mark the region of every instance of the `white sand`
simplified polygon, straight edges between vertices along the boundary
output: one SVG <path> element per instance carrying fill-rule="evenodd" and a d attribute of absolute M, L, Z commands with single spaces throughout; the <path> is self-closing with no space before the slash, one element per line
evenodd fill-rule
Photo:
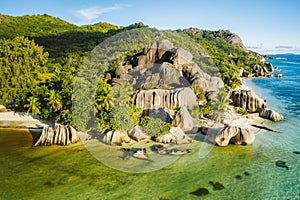
<path fill-rule="evenodd" d="M 14 128 L 42 128 L 42 127 L 51 125 L 52 124 L 48 121 L 38 119 L 40 118 L 36 115 L 31 115 L 30 113 L 16 112 L 0 112 L 0 127 L 5 128 L 9 128 L 7 127 Z"/>

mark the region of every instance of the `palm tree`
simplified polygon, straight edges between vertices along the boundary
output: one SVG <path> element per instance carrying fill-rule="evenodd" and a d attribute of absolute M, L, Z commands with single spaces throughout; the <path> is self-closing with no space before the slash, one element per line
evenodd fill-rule
<path fill-rule="evenodd" d="M 111 86 L 108 84 L 102 79 L 101 79 L 97 87 L 95 97 L 95 112 L 98 113 L 99 113 L 100 110 L 108 111 L 114 106 L 113 101 L 114 100 L 112 92 Z"/>
<path fill-rule="evenodd" d="M 133 99 L 131 98 L 135 91 L 134 90 L 132 86 L 127 82 L 122 82 L 113 87 L 113 97 L 115 98 L 115 102 L 116 106 L 123 106 L 128 103 Z"/>
<path fill-rule="evenodd" d="M 49 97 L 45 99 L 48 100 L 48 105 L 50 106 L 50 110 L 55 112 L 62 109 L 61 96 L 53 90 L 50 90 L 49 95 Z"/>
<path fill-rule="evenodd" d="M 39 101 L 38 103 L 38 98 L 32 96 L 27 99 L 28 104 L 27 104 L 23 107 L 27 107 L 28 109 L 27 113 L 28 112 L 29 113 L 30 111 L 33 115 L 38 114 L 40 114 L 41 113 L 39 109 L 40 105 Z"/>
<path fill-rule="evenodd" d="M 218 94 L 216 98 L 213 99 L 212 110 L 213 110 L 212 115 L 212 119 L 217 122 L 222 122 L 224 119 L 224 111 L 225 113 L 228 109 L 228 105 L 232 102 L 230 101 L 232 100 L 228 99 L 227 91 L 226 93 L 224 90 L 221 90 Z"/>

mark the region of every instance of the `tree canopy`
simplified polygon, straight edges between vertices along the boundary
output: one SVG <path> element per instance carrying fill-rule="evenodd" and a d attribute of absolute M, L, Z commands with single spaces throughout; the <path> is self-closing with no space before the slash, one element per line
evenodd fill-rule
<path fill-rule="evenodd" d="M 38 79 L 38 74 L 46 70 L 44 67 L 48 59 L 48 53 L 43 51 L 43 47 L 36 45 L 34 41 L 28 39 L 22 36 L 18 36 L 13 39 L 0 39 L 0 72 L 1 70 L 0 79 L 0 103 L 6 103 L 7 100 L 13 100 L 19 95 L 21 91 L 26 90 L 29 88 L 33 88 L 37 83 Z"/>

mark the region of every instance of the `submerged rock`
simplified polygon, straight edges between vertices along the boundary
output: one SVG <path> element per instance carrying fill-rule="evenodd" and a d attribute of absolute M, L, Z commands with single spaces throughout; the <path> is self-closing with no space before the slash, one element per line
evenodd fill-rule
<path fill-rule="evenodd" d="M 158 154 L 165 155 L 184 155 L 191 152 L 190 151 L 189 149 L 183 149 L 171 148 L 167 148 L 162 145 L 158 144 L 160 145 L 156 145 L 152 148 L 157 151 Z"/>
<path fill-rule="evenodd" d="M 192 192 L 190 192 L 190 194 L 198 196 L 202 196 L 207 195 L 209 194 L 209 190 L 205 188 L 198 188 L 198 189 Z"/>
<path fill-rule="evenodd" d="M 234 177 L 238 180 L 241 180 L 242 178 L 242 176 L 241 175 L 237 175 Z"/>
<path fill-rule="evenodd" d="M 293 151 L 294 154 L 296 154 L 300 155 L 300 152 L 298 151 Z"/>
<path fill-rule="evenodd" d="M 250 173 L 245 171 L 244 174 L 246 176 L 250 176 L 251 174 Z"/>
<path fill-rule="evenodd" d="M 214 182 L 210 181 L 209 184 L 211 184 L 213 186 L 213 190 L 221 190 L 225 188 L 222 184 L 218 182 Z"/>
<path fill-rule="evenodd" d="M 265 108 L 261 108 L 256 111 L 258 112 L 260 117 L 268 119 L 275 122 L 284 120 L 284 116 L 280 114 L 275 111 Z"/>
<path fill-rule="evenodd" d="M 287 168 L 285 169 L 289 170 L 289 168 L 286 164 L 286 162 L 279 160 L 275 162 L 276 166 L 278 167 Z"/>

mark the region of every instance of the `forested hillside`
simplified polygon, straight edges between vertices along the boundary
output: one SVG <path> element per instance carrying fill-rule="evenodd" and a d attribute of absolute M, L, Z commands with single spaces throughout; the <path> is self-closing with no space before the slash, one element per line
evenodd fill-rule
<path fill-rule="evenodd" d="M 79 27 L 54 17 L 46 15 L 42 15 L 15 17 L 0 14 L 0 68 L 2 72 L 0 75 L 0 90 L 1 100 L 0 104 L 5 104 L 9 101 L 15 101 L 16 110 L 25 111 L 29 111 L 35 114 L 39 114 L 42 118 L 51 119 L 66 124 L 73 124 L 72 107 L 72 96 L 74 77 L 78 69 L 88 54 L 93 48 L 106 39 L 120 32 L 132 29 L 148 27 L 141 23 L 137 23 L 126 27 L 120 27 L 106 23 L 100 23 Z M 213 63 L 215 63 L 214 67 L 203 65 L 203 69 L 212 73 L 219 74 L 224 81 L 226 89 L 230 89 L 239 85 L 240 81 L 238 75 L 241 67 L 250 71 L 255 64 L 263 65 L 256 54 L 245 50 L 232 44 L 221 37 L 216 37 L 216 35 L 208 31 L 205 36 L 180 30 L 174 31 L 183 34 L 193 40 L 195 44 L 200 45 L 205 53 Z M 110 65 L 109 70 L 114 70 L 117 66 L 122 65 L 127 62 L 129 57 L 142 50 L 141 42 L 137 41 L 136 49 L 122 56 Z M 105 95 L 109 95 L 111 90 L 111 85 L 101 82 L 100 85 L 107 87 Z M 144 33 L 146 38 L 152 38 L 153 32 L 149 31 Z M 96 96 L 102 95 L 103 91 L 98 90 Z M 159 32 L 153 28 L 154 32 Z M 176 43 L 180 44 L 181 40 Z"/>

